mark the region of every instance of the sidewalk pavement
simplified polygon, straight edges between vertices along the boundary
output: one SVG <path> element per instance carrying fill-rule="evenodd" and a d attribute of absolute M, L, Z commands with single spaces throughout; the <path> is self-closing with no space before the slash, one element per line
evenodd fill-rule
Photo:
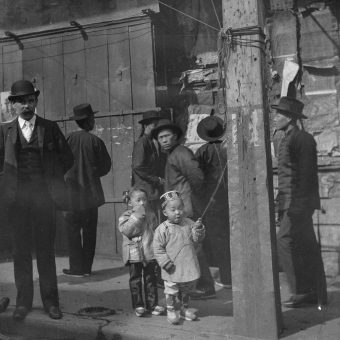
<path fill-rule="evenodd" d="M 165 316 L 150 316 L 139 318 L 135 315 L 132 309 L 128 284 L 128 269 L 122 265 L 121 261 L 106 259 L 96 259 L 93 268 L 93 275 L 89 277 L 79 278 L 67 276 L 62 273 L 62 268 L 68 268 L 68 259 L 64 257 L 57 257 L 57 270 L 61 308 L 64 314 L 63 320 L 51 320 L 43 310 L 39 292 L 36 264 L 34 262 L 34 275 L 35 289 L 33 310 L 29 313 L 24 322 L 13 322 L 12 315 L 15 304 L 15 290 L 12 261 L 0 263 L 0 297 L 7 296 L 12 299 L 8 310 L 0 315 L 0 333 L 9 334 L 10 339 L 17 340 L 79 340 L 158 339 L 217 339 L 240 340 L 248 338 L 233 335 L 232 296 L 232 290 L 216 287 L 217 293 L 217 299 L 191 301 L 191 307 L 198 309 L 199 320 L 194 322 L 185 321 L 178 325 L 170 325 L 167 321 Z M 283 310 L 284 328 L 281 338 L 289 340 L 340 340 L 340 277 L 331 279 L 328 286 L 330 304 L 327 309 L 320 311 L 315 307 L 289 310 Z M 84 307 L 104 307 L 116 310 L 114 315 L 99 318 L 78 316 L 77 312 Z M 281 281 L 283 300 L 287 297 L 287 290 L 284 280 Z M 159 304 L 165 305 L 164 293 L 159 289 Z"/>

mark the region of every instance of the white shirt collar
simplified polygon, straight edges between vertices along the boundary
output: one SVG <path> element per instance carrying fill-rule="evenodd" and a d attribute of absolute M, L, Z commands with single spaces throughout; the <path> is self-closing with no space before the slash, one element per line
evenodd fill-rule
<path fill-rule="evenodd" d="M 18 119 L 19 125 L 22 130 L 24 126 L 24 125 L 26 121 L 27 120 L 25 120 L 19 116 Z M 36 115 L 34 114 L 35 115 L 31 118 L 32 119 L 27 122 L 30 122 L 33 126 L 34 129 L 36 119 Z"/>

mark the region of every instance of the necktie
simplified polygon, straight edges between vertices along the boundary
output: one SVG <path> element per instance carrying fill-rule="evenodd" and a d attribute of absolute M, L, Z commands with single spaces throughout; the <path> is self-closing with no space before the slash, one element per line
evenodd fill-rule
<path fill-rule="evenodd" d="M 33 124 L 31 122 L 25 121 L 25 123 L 22 130 L 24 138 L 25 138 L 27 142 L 29 142 L 31 138 L 33 130 Z"/>

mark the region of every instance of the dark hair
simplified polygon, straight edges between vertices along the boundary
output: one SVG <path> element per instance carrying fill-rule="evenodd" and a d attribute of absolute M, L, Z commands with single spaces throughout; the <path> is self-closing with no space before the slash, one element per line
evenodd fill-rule
<path fill-rule="evenodd" d="M 28 95 L 18 96 L 17 96 L 9 98 L 8 99 L 11 104 L 13 104 L 17 102 L 20 102 L 20 100 L 23 100 L 21 99 L 27 96 L 34 95 L 36 100 L 38 97 L 38 95 L 36 94 L 26 94 Z"/>
<path fill-rule="evenodd" d="M 133 187 L 129 190 L 129 199 L 131 199 L 131 197 L 134 193 L 138 192 L 142 192 L 145 193 L 145 194 L 148 199 L 148 194 L 146 190 L 142 187 L 135 186 Z"/>
<path fill-rule="evenodd" d="M 82 129 L 86 131 L 89 126 L 90 119 L 93 117 L 87 117 L 85 118 L 80 120 L 76 120 L 77 125 Z"/>

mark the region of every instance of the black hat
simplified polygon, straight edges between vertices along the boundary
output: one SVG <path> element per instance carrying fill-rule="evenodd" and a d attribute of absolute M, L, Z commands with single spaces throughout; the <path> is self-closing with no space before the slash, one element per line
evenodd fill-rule
<path fill-rule="evenodd" d="M 89 117 L 93 115 L 99 111 L 93 111 L 91 105 L 86 103 L 75 106 L 73 109 L 74 115 L 69 118 L 71 120 L 81 120 Z"/>
<path fill-rule="evenodd" d="M 277 105 L 273 105 L 271 106 L 272 108 L 282 112 L 282 114 L 285 114 L 290 117 L 298 119 L 307 119 L 308 117 L 303 114 L 302 113 L 304 105 L 302 102 L 294 98 L 290 97 L 281 97 L 278 104 Z"/>
<path fill-rule="evenodd" d="M 164 130 L 171 130 L 175 133 L 176 133 L 178 138 L 180 138 L 181 137 L 183 133 L 180 127 L 172 122 L 171 120 L 167 119 L 160 119 L 157 125 L 151 132 L 151 137 L 155 139 L 157 139 L 158 133 Z"/>
<path fill-rule="evenodd" d="M 222 119 L 216 116 L 208 116 L 200 121 L 197 127 L 197 132 L 198 136 L 204 140 L 209 142 L 212 141 L 216 141 L 220 139 L 223 135 L 225 131 L 224 128 Z"/>
<path fill-rule="evenodd" d="M 8 98 L 10 101 L 14 99 L 15 98 L 33 94 L 37 96 L 38 97 L 40 93 L 40 91 L 35 89 L 33 85 L 30 81 L 24 80 L 20 80 L 15 82 L 14 82 L 11 87 L 11 92 Z"/>
<path fill-rule="evenodd" d="M 140 124 L 146 124 L 151 121 L 160 120 L 160 118 L 161 120 L 160 113 L 154 110 L 150 110 L 152 111 L 147 111 L 143 113 L 143 119 L 138 122 Z"/>

